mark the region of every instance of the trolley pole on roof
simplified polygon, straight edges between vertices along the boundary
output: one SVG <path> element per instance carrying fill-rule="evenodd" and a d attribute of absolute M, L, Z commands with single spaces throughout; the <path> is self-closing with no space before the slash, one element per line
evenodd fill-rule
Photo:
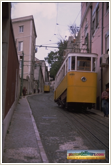
<path fill-rule="evenodd" d="M 24 52 L 22 50 L 22 56 L 19 57 L 22 59 L 22 63 L 21 74 L 21 84 L 20 93 L 20 97 L 22 97 L 22 93 L 23 85 L 23 72 L 24 60 Z"/>

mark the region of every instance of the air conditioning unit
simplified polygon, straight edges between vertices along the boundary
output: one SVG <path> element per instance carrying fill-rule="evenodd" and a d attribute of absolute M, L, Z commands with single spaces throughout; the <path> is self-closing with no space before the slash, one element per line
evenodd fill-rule
<path fill-rule="evenodd" d="M 35 51 L 36 54 L 38 50 L 36 46 Z"/>
<path fill-rule="evenodd" d="M 108 63 L 109 59 L 108 61 L 109 55 L 107 54 L 102 54 L 102 56 L 100 58 L 100 67 L 105 67 L 109 65 L 109 61 Z"/>

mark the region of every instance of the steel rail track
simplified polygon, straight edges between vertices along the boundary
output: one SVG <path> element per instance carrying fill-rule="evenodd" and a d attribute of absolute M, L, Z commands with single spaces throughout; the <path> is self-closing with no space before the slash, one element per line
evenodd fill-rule
<path fill-rule="evenodd" d="M 109 122 L 105 121 L 103 121 L 105 120 L 100 118 L 102 117 L 98 115 L 96 116 L 92 115 L 94 114 L 90 114 L 90 116 L 86 114 L 84 115 L 87 116 L 92 119 L 98 122 L 107 128 L 110 126 L 108 126 Z"/>
<path fill-rule="evenodd" d="M 94 137 L 97 138 L 102 144 L 105 145 L 107 148 L 108 146 L 105 143 L 103 143 L 104 140 L 102 141 L 97 136 L 95 136 L 95 134 L 90 131 L 91 130 L 86 127 L 85 125 L 84 128 L 86 128 Z M 72 113 L 71 114 L 68 112 L 68 113 L 71 117 L 72 118 L 72 115 L 73 115 L 73 117 L 75 117 L 75 114 Z M 76 119 L 77 122 L 79 121 L 79 123 L 83 126 L 83 122 L 82 123 L 80 123 L 80 120 L 78 120 Z M 78 115 L 78 117 L 80 117 L 80 115 Z M 99 123 L 100 125 L 101 123 Z M 107 140 L 109 140 L 108 138 Z M 94 125 L 94 122 L 93 122 Z M 77 116 L 77 114 L 76 115 Z M 83 119 L 83 117 L 82 118 Z M 84 115 L 85 116 L 85 115 Z M 89 117 L 89 116 L 88 116 Z M 74 118 L 75 119 L 75 118 Z M 86 121 L 86 120 L 85 120 Z M 88 123 L 89 124 L 89 123 Z M 108 127 L 107 127 L 108 128 Z M 100 131 L 100 130 L 99 131 Z"/>
<path fill-rule="evenodd" d="M 71 114 L 75 116 L 73 117 L 75 117 L 79 118 L 79 122 L 81 120 L 84 122 L 85 121 L 84 125 L 85 123 L 85 126 L 87 122 L 87 127 L 89 127 L 89 125 L 90 125 L 93 132 L 95 132 L 96 130 L 97 134 L 99 130 L 99 134 L 103 135 L 101 136 L 104 137 L 105 141 L 106 139 L 109 140 L 109 137 L 108 139 L 106 135 L 110 134 L 109 133 L 109 129 L 103 126 L 99 123 L 96 121 L 96 123 L 94 122 L 95 121 L 86 116 L 81 114 L 80 115 L 76 114 Z"/>
<path fill-rule="evenodd" d="M 98 137 L 93 134 L 95 133 L 91 133 L 93 132 L 85 126 L 84 127 L 83 122 L 79 122 L 81 121 L 77 120 L 77 117 L 76 119 L 74 115 L 72 116 L 73 115 L 69 113 L 69 115 L 72 119 L 74 122 L 74 119 L 83 127 L 88 131 L 97 139 L 106 147 L 109 148 L 106 144 L 103 144 L 105 143 L 101 141 Z M 74 118 L 73 119 L 73 117 L 74 117 Z M 86 121 L 86 120 L 85 119 L 85 121 Z"/>
<path fill-rule="evenodd" d="M 89 131 L 97 138 L 98 138 L 102 143 L 103 141 L 106 146 L 106 143 L 108 148 L 108 144 L 107 143 L 109 139 L 105 137 L 107 136 L 104 135 L 104 132 L 96 126 L 94 128 L 94 125 L 87 120 L 84 119 L 83 121 L 83 117 L 82 119 L 80 114 L 80 116 L 76 114 L 75 116 L 74 114 L 74 120 L 76 117 L 76 120 L 83 124 L 84 122 L 84 125 L 83 126 Z"/>
<path fill-rule="evenodd" d="M 81 124 L 80 120 L 79 122 L 77 118 L 75 118 L 74 114 L 72 115 L 73 114 L 68 112 L 70 111 L 65 111 L 62 109 L 60 107 L 58 111 L 68 119 L 71 127 L 72 127 L 73 129 L 72 122 L 75 127 L 75 125 L 77 126 L 77 130 L 86 138 L 93 147 L 95 149 L 105 149 L 106 151 L 106 162 L 109 162 L 109 146 L 106 144 L 101 140 L 89 129 L 85 126 L 83 125 L 83 121 Z M 49 95 L 50 96 L 46 98 L 51 101 L 54 99 L 50 99 L 53 97 Z"/>
<path fill-rule="evenodd" d="M 106 151 L 106 156 L 107 154 L 106 158 L 106 162 L 109 162 L 109 146 L 108 146 L 103 142 L 96 136 L 87 128 L 83 125 L 84 124 L 80 122 L 72 116 L 72 115 L 65 111 L 61 112 L 63 111 L 59 110 L 69 121 L 70 123 L 71 121 L 71 126 L 73 122 L 73 125 L 77 124 L 75 125 L 78 126 L 77 128 L 81 134 L 85 137 L 94 148 L 94 149 L 105 149 Z M 92 137 L 91 139 L 90 137 L 91 135 Z M 70 120 L 69 117 L 68 116 L 70 116 Z M 66 114 L 68 113 L 69 115 Z M 96 143 L 96 148 L 95 146 Z M 84 131 L 83 129 L 84 127 Z M 76 120 L 76 123 L 75 121 Z M 89 136 L 89 139 L 88 137 Z M 102 145 L 102 148 L 101 147 Z"/>

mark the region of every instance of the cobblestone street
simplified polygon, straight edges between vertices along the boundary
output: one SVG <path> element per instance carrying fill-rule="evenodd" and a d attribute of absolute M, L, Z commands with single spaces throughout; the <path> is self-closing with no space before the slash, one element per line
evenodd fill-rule
<path fill-rule="evenodd" d="M 67 160 L 67 150 L 79 150 L 104 149 L 102 145 L 101 144 L 97 146 L 86 137 L 85 137 L 87 134 L 87 130 L 84 135 L 82 131 L 83 127 L 78 127 L 74 118 L 72 122 L 72 120 L 71 116 L 72 112 L 70 112 L 58 107 L 56 103 L 54 103 L 53 98 L 53 94 L 52 92 L 50 93 L 40 94 L 38 95 L 34 95 L 28 98 L 29 103 L 32 110 L 32 113 L 35 119 L 36 124 L 38 128 L 43 145 L 48 158 L 50 163 L 99 163 L 103 163 L 107 161 L 105 160 Z M 105 119 L 106 124 L 108 125 L 108 121 L 109 120 Z M 98 144 L 98 140 L 94 140 L 96 141 L 94 142 Z M 92 137 L 89 133 L 89 137 L 92 138 Z M 99 117 L 104 119 L 104 118 L 99 116 Z M 108 132 L 107 135 L 108 137 Z M 96 148 L 99 147 L 101 148 Z"/>

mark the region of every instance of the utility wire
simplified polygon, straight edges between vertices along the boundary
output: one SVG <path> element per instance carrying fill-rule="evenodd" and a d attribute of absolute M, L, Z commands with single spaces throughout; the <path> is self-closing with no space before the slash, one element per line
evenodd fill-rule
<path fill-rule="evenodd" d="M 80 10 L 73 24 L 75 24 L 76 20 L 81 12 L 81 8 Z"/>
<path fill-rule="evenodd" d="M 55 48 L 60 48 L 60 47 L 48 46 L 36 45 L 38 47 L 42 47 Z M 80 51 L 80 48 L 76 48 L 75 47 L 71 48 L 66 48 L 64 49 L 63 47 L 64 50 L 69 49 L 79 49 Z M 85 50 L 87 50 L 86 48 Z"/>
<path fill-rule="evenodd" d="M 54 36 L 56 29 L 57 22 L 58 10 L 58 2 L 57 4 L 57 13 L 56 18 L 56 22 L 54 30 L 54 34 L 52 36 L 49 40 L 50 42 Z"/>
<path fill-rule="evenodd" d="M 50 43 L 46 44 L 41 44 L 43 45 L 47 45 L 56 44 L 58 43 Z"/>

